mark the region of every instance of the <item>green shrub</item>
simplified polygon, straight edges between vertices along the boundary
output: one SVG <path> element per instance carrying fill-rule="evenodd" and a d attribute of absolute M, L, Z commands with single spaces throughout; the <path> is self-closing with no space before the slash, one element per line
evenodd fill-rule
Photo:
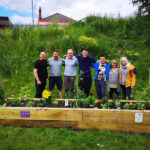
<path fill-rule="evenodd" d="M 0 100 L 3 100 L 4 98 L 4 92 L 1 86 L 0 89 Z"/>

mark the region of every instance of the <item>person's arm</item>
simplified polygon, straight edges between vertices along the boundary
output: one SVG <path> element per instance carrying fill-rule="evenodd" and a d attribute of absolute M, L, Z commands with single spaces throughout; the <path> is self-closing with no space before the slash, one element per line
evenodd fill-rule
<path fill-rule="evenodd" d="M 92 56 L 91 59 L 91 64 L 95 64 L 97 62 Z"/>
<path fill-rule="evenodd" d="M 78 60 L 75 56 L 76 60 L 76 65 L 80 65 L 79 64 Z"/>
<path fill-rule="evenodd" d="M 41 82 L 42 81 L 40 81 L 37 73 L 38 69 L 36 68 L 34 68 L 34 75 L 37 81 L 37 85 L 38 83 L 40 86 Z"/>
<path fill-rule="evenodd" d="M 132 70 L 131 75 L 132 80 L 131 83 L 131 88 L 134 88 L 136 81 L 136 75 Z"/>
<path fill-rule="evenodd" d="M 92 63 L 90 67 L 95 68 L 96 68 L 97 65 L 99 65 L 99 62 L 97 62 L 93 64 Z"/>
<path fill-rule="evenodd" d="M 62 59 L 62 65 L 65 66 L 65 59 Z"/>
<path fill-rule="evenodd" d="M 109 78 L 109 74 L 111 66 L 111 64 L 110 63 L 106 63 L 106 78 L 108 82 Z"/>
<path fill-rule="evenodd" d="M 76 55 L 75 57 L 79 60 L 80 55 Z"/>

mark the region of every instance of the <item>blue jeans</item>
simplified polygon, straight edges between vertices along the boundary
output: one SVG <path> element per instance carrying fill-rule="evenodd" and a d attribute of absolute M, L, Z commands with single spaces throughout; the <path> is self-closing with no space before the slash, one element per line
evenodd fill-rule
<path fill-rule="evenodd" d="M 95 80 L 95 84 L 97 96 L 100 100 L 101 99 L 106 96 L 106 81 L 102 80 Z"/>

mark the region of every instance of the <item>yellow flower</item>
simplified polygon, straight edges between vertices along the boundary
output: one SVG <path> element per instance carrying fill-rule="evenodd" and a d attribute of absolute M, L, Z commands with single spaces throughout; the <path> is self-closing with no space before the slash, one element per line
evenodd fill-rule
<path fill-rule="evenodd" d="M 48 98 L 51 96 L 51 92 L 47 90 L 44 90 L 42 94 L 42 97 L 47 99 Z"/>
<path fill-rule="evenodd" d="M 131 107 L 133 105 L 131 101 L 129 104 Z"/>
<path fill-rule="evenodd" d="M 8 101 L 7 97 L 6 99 L 5 97 L 4 101 Z"/>
<path fill-rule="evenodd" d="M 100 100 L 95 100 L 94 104 L 95 103 L 96 104 L 100 102 Z"/>
<path fill-rule="evenodd" d="M 114 101 L 112 100 L 108 100 L 109 103 L 110 101 L 110 103 Z"/>
<path fill-rule="evenodd" d="M 143 104 L 145 101 L 146 100 L 142 100 Z"/>
<path fill-rule="evenodd" d="M 53 101 L 53 104 L 58 104 L 58 102 L 57 101 Z"/>

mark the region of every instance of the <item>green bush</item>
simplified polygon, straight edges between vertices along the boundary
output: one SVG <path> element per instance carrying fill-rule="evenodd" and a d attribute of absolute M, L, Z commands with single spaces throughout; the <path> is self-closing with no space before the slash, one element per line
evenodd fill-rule
<path fill-rule="evenodd" d="M 4 98 L 4 92 L 2 88 L 0 86 L 0 100 L 3 100 Z"/>

